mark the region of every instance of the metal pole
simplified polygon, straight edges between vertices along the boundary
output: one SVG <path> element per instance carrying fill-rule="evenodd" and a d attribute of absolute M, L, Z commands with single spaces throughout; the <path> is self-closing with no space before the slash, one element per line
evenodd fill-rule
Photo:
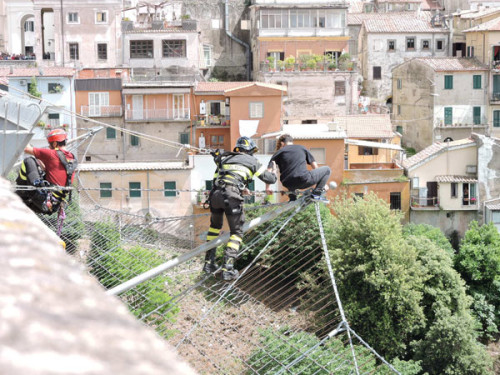
<path fill-rule="evenodd" d="M 191 252 L 179 256 L 133 278 L 105 292 L 109 295 L 117 295 L 129 290 L 137 285 L 154 277 L 166 271 L 167 270 L 185 262 L 192 258 L 201 254 L 208 250 L 226 243 L 229 240 L 230 234 L 226 233 L 216 239 L 201 245 L 196 248 Z M 269 221 L 294 208 L 298 205 L 301 204 L 304 198 L 300 198 L 276 209 L 252 220 L 244 225 L 243 230 L 244 234 L 251 229 Z"/>

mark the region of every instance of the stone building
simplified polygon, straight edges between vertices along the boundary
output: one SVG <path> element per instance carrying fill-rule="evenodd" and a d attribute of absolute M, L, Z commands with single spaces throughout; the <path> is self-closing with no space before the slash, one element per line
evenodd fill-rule
<path fill-rule="evenodd" d="M 365 95 L 390 102 L 391 96 L 392 69 L 406 60 L 417 57 L 447 57 L 450 44 L 450 30 L 442 19 L 427 12 L 418 13 L 398 13 L 376 14 L 369 18 L 365 18 L 361 27 L 359 38 L 358 54 L 360 62 L 360 69 L 364 80 L 363 89 Z"/>
<path fill-rule="evenodd" d="M 487 134 L 489 128 L 487 119 L 488 107 L 488 99 L 485 89 L 487 84 L 489 68 L 475 59 L 447 57 L 449 58 L 416 58 L 408 61 L 394 68 L 392 73 L 393 77 L 392 87 L 393 97 L 393 122 L 396 126 L 398 131 L 402 133 L 404 146 L 415 148 L 418 151 L 437 141 L 455 140 L 469 137 L 472 132 Z"/>

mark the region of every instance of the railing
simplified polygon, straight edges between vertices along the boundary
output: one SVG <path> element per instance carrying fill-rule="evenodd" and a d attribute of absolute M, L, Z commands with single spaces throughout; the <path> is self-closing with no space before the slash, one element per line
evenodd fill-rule
<path fill-rule="evenodd" d="M 228 115 L 197 115 L 196 117 L 196 121 L 195 125 L 198 126 L 202 127 L 211 126 L 229 126 L 230 124 L 230 116 Z"/>
<path fill-rule="evenodd" d="M 411 207 L 416 208 L 420 207 L 423 208 L 430 208 L 430 207 L 434 208 L 438 208 L 439 206 L 439 202 L 437 197 L 424 197 L 412 196 L 411 195 L 410 200 Z"/>
<path fill-rule="evenodd" d="M 493 92 L 491 96 L 491 101 L 500 101 L 500 92 Z"/>
<path fill-rule="evenodd" d="M 190 108 L 179 108 L 177 109 L 154 109 L 132 110 L 125 110 L 125 119 L 131 121 L 139 121 L 143 120 L 150 121 L 181 120 L 190 120 Z"/>
<path fill-rule="evenodd" d="M 352 62 L 345 64 L 337 64 L 329 62 L 317 62 L 316 64 L 298 63 L 281 66 L 275 63 L 275 64 L 263 62 L 260 62 L 260 72 L 288 72 L 311 71 L 317 72 L 336 71 L 351 71 L 356 68 L 356 64 Z"/>
<path fill-rule="evenodd" d="M 89 117 L 122 117 L 122 106 L 116 105 L 112 105 L 110 106 L 81 106 L 81 115 Z"/>

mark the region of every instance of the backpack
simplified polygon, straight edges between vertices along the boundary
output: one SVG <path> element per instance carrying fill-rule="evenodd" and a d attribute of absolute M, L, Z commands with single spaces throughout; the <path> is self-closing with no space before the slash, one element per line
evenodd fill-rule
<path fill-rule="evenodd" d="M 60 161 L 64 166 L 66 170 L 67 177 L 65 187 L 69 187 L 71 184 L 72 177 L 78 165 L 78 163 L 76 159 L 72 153 L 73 159 L 68 160 L 63 152 L 59 150 L 56 150 L 57 154 Z M 71 195 L 72 191 L 70 189 L 69 194 L 69 202 L 71 202 Z M 66 194 L 66 191 L 63 193 Z"/>

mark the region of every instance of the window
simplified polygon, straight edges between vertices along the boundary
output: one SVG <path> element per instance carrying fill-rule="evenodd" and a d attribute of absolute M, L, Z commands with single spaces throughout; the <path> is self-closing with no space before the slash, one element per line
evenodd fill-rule
<path fill-rule="evenodd" d="M 422 50 L 429 50 L 430 46 L 430 44 L 429 40 L 423 40 L 422 43 Z"/>
<path fill-rule="evenodd" d="M 100 198 L 111 198 L 112 196 L 112 183 L 100 183 Z"/>
<path fill-rule="evenodd" d="M 162 49 L 163 57 L 172 58 L 186 57 L 186 41 L 184 40 L 163 40 L 162 43 Z"/>
<path fill-rule="evenodd" d="M 397 89 L 402 89 L 402 79 L 398 78 L 397 81 Z"/>
<path fill-rule="evenodd" d="M 34 32 L 34 21 L 25 21 L 24 26 L 24 31 L 27 32 Z"/>
<path fill-rule="evenodd" d="M 358 155 L 378 155 L 378 148 L 377 148 L 358 146 Z"/>
<path fill-rule="evenodd" d="M 345 95 L 345 81 L 335 81 L 335 96 L 341 96 Z"/>
<path fill-rule="evenodd" d="M 399 125 L 397 125 L 396 128 L 396 132 L 402 135 L 403 133 L 403 126 Z M 399 109 L 399 112 L 401 111 L 400 107 Z M 398 113 L 400 114 L 402 113 L 400 113 Z"/>
<path fill-rule="evenodd" d="M 443 51 L 444 49 L 444 40 L 437 40 L 436 43 L 436 51 Z"/>
<path fill-rule="evenodd" d="M 481 123 L 481 107 L 477 106 L 473 107 L 473 124 L 476 125 L 480 125 Z"/>
<path fill-rule="evenodd" d="M 363 199 L 364 195 L 363 193 L 354 193 L 354 198 L 355 200 L 359 199 Z"/>
<path fill-rule="evenodd" d="M 116 130 L 115 128 L 107 127 L 106 130 L 106 139 L 116 139 Z"/>
<path fill-rule="evenodd" d="M 107 44 L 105 43 L 100 43 L 98 44 L 97 45 L 97 54 L 98 60 L 107 60 Z"/>
<path fill-rule="evenodd" d="M 318 164 L 325 164 L 326 162 L 326 152 L 325 148 L 311 148 L 310 151 L 313 156 Z"/>
<path fill-rule="evenodd" d="M 130 135 L 130 145 L 133 146 L 139 146 L 139 137 L 138 137 L 134 135 Z"/>
<path fill-rule="evenodd" d="M 249 105 L 249 117 L 252 118 L 263 118 L 264 104 L 263 102 L 250 102 Z"/>
<path fill-rule="evenodd" d="M 213 185 L 213 180 L 205 180 L 205 190 L 206 190 L 210 191 L 212 189 Z"/>
<path fill-rule="evenodd" d="M 409 50 L 414 50 L 415 48 L 415 37 L 407 37 L 406 40 L 406 49 Z"/>
<path fill-rule="evenodd" d="M 212 46 L 207 45 L 203 45 L 204 60 L 205 62 L 206 67 L 211 67 L 212 65 Z"/>
<path fill-rule="evenodd" d="M 473 75 L 473 89 L 481 89 L 482 85 L 482 76 L 480 75 Z"/>
<path fill-rule="evenodd" d="M 391 192 L 390 195 L 390 209 L 393 210 L 401 210 L 401 193 L 399 192 Z"/>
<path fill-rule="evenodd" d="M 176 182 L 174 181 L 165 181 L 164 184 L 164 196 L 167 197 L 176 197 L 177 195 L 176 186 Z"/>
<path fill-rule="evenodd" d="M 79 44 L 77 43 L 69 43 L 69 50 L 70 60 L 79 60 Z"/>
<path fill-rule="evenodd" d="M 474 57 L 474 47 L 472 46 L 467 46 L 467 57 Z"/>
<path fill-rule="evenodd" d="M 412 177 L 411 182 L 411 188 L 414 189 L 418 189 L 419 187 L 419 177 Z"/>
<path fill-rule="evenodd" d="M 401 115 L 401 105 L 398 104 L 397 107 L 397 114 L 400 115 Z"/>
<path fill-rule="evenodd" d="M 500 110 L 494 110 L 493 113 L 493 127 L 500 127 Z"/>
<path fill-rule="evenodd" d="M 103 108 L 109 106 L 109 92 L 89 92 L 89 116 L 101 116 L 101 112 Z"/>
<path fill-rule="evenodd" d="M 474 183 L 463 183 L 462 188 L 462 204 L 465 205 L 476 205 L 477 203 L 476 190 L 476 184 Z"/>
<path fill-rule="evenodd" d="M 394 40 L 388 40 L 388 51 L 392 52 L 395 51 L 396 41 Z"/>
<path fill-rule="evenodd" d="M 130 58 L 153 58 L 153 40 L 131 40 L 130 43 Z"/>
<path fill-rule="evenodd" d="M 452 125 L 453 121 L 453 111 L 452 107 L 445 107 L 444 110 L 444 121 L 445 125 Z"/>
<path fill-rule="evenodd" d="M 107 23 L 107 13 L 106 11 L 102 11 L 100 12 L 96 12 L 96 23 Z"/>
<path fill-rule="evenodd" d="M 140 198 L 141 196 L 141 183 L 139 182 L 129 182 L 129 192 L 130 198 Z"/>
<path fill-rule="evenodd" d="M 457 198 L 458 196 L 458 184 L 456 183 L 451 183 L 451 198 Z"/>
<path fill-rule="evenodd" d="M 179 133 L 179 139 L 181 144 L 189 144 L 189 133 Z"/>
<path fill-rule="evenodd" d="M 59 126 L 60 124 L 60 114 L 58 113 L 49 113 L 48 116 L 48 121 L 49 125 L 54 126 Z"/>
<path fill-rule="evenodd" d="M 66 15 L 68 15 L 67 22 L 70 23 L 78 23 L 79 21 L 79 17 L 77 12 L 70 12 Z"/>
<path fill-rule="evenodd" d="M 373 66 L 373 77 L 374 81 L 376 78 L 377 80 L 381 79 L 381 67 L 379 66 Z"/>
<path fill-rule="evenodd" d="M 222 135 L 211 135 L 211 146 L 214 147 L 223 147 L 224 145 L 224 136 Z"/>
<path fill-rule="evenodd" d="M 58 83 L 48 83 L 48 92 L 51 93 L 61 93 L 62 91 L 62 85 Z"/>
<path fill-rule="evenodd" d="M 444 89 L 453 89 L 453 75 L 445 75 L 444 78 Z"/>

